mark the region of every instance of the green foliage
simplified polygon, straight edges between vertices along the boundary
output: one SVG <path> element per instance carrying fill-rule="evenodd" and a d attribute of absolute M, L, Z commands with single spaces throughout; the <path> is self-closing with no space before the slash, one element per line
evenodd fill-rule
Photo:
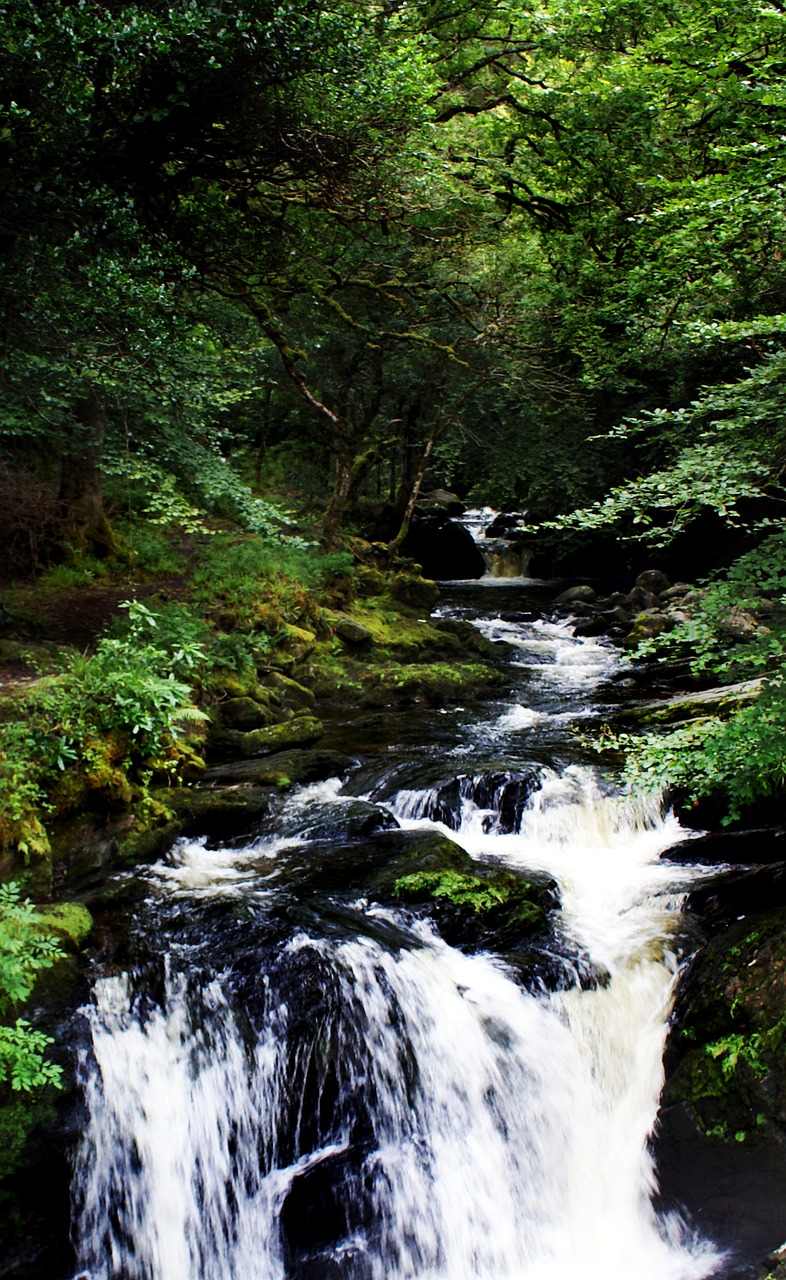
<path fill-rule="evenodd" d="M 38 735 L 29 727 L 19 721 L 0 725 L 0 849 L 5 852 L 12 848 L 17 848 L 26 861 L 33 857 L 46 855 L 49 851 L 49 842 L 41 820 L 41 814 L 45 809 L 45 792 L 41 784 L 41 771 Z"/>
<path fill-rule="evenodd" d="M 161 613 L 161 638 L 157 616 L 139 601 L 127 602 L 128 621 L 125 635 L 101 638 L 93 655 L 73 657 L 63 674 L 40 681 L 12 710 L 25 712 L 26 722 L 0 725 L 0 841 L 5 849 L 16 847 L 25 857 L 45 855 L 50 849 L 40 818 L 48 811 L 63 813 L 85 805 L 94 795 L 105 803 L 129 804 L 135 787 L 143 786 L 151 768 L 177 773 L 181 753 L 178 744 L 186 724 L 201 724 L 207 716 L 193 704 L 191 685 L 204 665 L 204 651 L 200 642 L 203 629 L 190 613 L 174 609 Z"/>
<path fill-rule="evenodd" d="M 704 680 L 762 680 L 761 692 L 745 705 L 734 706 L 723 716 L 702 717 L 663 733 L 613 735 L 601 744 L 627 752 L 626 774 L 633 783 L 657 790 L 665 784 L 678 788 L 690 802 L 712 795 L 724 796 L 728 807 L 727 822 L 737 818 L 759 799 L 783 794 L 786 786 L 786 538 L 779 530 L 695 592 L 675 628 L 640 644 L 636 656 L 686 658 L 694 675 Z"/>
<path fill-rule="evenodd" d="M 786 788 L 786 699 L 780 682 L 762 692 L 757 701 L 724 719 L 713 717 L 693 721 L 663 734 L 649 733 L 641 735 L 617 734 L 605 745 L 626 751 L 625 776 L 632 785 L 658 792 L 666 785 L 678 789 L 688 804 L 710 796 L 721 797 L 727 806 L 726 823 L 734 820 L 761 799 L 782 794 Z"/>
<path fill-rule="evenodd" d="M 64 955 L 56 940 L 41 930 L 41 925 L 30 902 L 21 898 L 21 890 L 17 884 L 0 885 L 0 1043 L 0 1084 L 8 1086 L 13 1090 L 28 1092 L 48 1084 L 59 1085 L 62 1073 L 60 1068 L 46 1061 L 45 1052 L 52 1040 L 43 1033 L 35 1030 L 21 1016 L 9 1023 L 15 1009 L 29 997 L 38 974 Z"/>

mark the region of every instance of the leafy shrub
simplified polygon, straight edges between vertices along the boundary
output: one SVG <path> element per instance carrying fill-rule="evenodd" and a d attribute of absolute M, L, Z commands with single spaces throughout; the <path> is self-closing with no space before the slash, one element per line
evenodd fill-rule
<path fill-rule="evenodd" d="M 786 785 L 786 537 L 782 531 L 772 534 L 755 550 L 739 558 L 727 571 L 702 584 L 701 594 L 690 603 L 690 612 L 673 630 L 641 643 L 635 656 L 665 655 L 686 658 L 695 677 L 717 681 L 762 678 L 760 696 L 722 716 L 712 715 L 661 733 L 611 735 L 600 745 L 623 749 L 627 755 L 626 776 L 633 782 L 661 790 L 664 784 L 678 788 L 690 802 L 714 795 L 725 798 L 728 809 L 726 823 L 739 817 L 743 809 L 761 799 L 784 792 Z"/>
<path fill-rule="evenodd" d="M 15 1009 L 30 996 L 38 973 L 50 966 L 65 955 L 55 939 L 40 930 L 34 909 L 28 900 L 22 900 L 19 886 L 13 883 L 0 886 L 0 1042 L 0 1084 L 9 1085 L 12 1090 L 28 1092 L 47 1084 L 60 1085 L 62 1071 L 59 1067 L 45 1060 L 45 1051 L 52 1042 L 44 1033 L 34 1030 L 24 1018 L 17 1017 L 11 1022 Z"/>
<path fill-rule="evenodd" d="M 259 537 L 248 536 L 240 538 L 218 535 L 209 544 L 193 580 L 194 596 L 210 610 L 218 613 L 225 625 L 246 629 L 262 626 L 270 633 L 284 622 L 296 623 L 311 616 L 317 606 L 308 593 L 320 582 L 317 551 L 286 542 L 278 542 Z"/>
<path fill-rule="evenodd" d="M 45 854 L 49 847 L 39 815 L 49 807 L 66 813 L 84 803 L 90 792 L 100 793 L 106 801 L 127 804 L 132 797 L 132 784 L 142 782 L 151 765 L 177 772 L 179 756 L 177 743 L 185 722 L 201 722 L 207 718 L 192 702 L 191 682 L 204 663 L 204 650 L 190 637 L 195 619 L 188 617 L 175 625 L 168 614 L 162 643 L 157 643 L 158 622 L 152 612 L 139 602 L 129 602 L 126 635 L 101 639 L 93 655 L 74 657 L 64 675 L 43 681 L 32 691 L 23 706 L 27 719 L 26 728 L 18 724 L 0 726 L 0 843 L 6 848 L 16 845 L 24 855 Z"/>
<path fill-rule="evenodd" d="M 41 762 L 37 737 L 27 726 L 19 722 L 0 725 L 0 850 L 5 851 L 15 846 L 25 858 L 46 854 L 50 846 L 40 818 L 41 807 L 45 802 L 45 795 L 40 782 Z"/>
<path fill-rule="evenodd" d="M 117 521 L 114 527 L 122 542 L 133 568 L 146 575 L 157 575 L 178 576 L 184 573 L 186 568 L 186 560 L 167 534 L 164 528 L 157 525 L 140 521 Z"/>

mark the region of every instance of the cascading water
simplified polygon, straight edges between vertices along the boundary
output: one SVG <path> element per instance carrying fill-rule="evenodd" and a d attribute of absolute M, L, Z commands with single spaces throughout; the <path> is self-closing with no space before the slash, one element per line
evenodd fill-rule
<path fill-rule="evenodd" d="M 518 579 L 526 575 L 530 556 L 524 545 L 520 530 L 525 517 L 509 517 L 504 528 L 495 530 L 496 522 L 505 518 L 491 508 L 481 508 L 467 511 L 456 521 L 466 527 L 482 554 L 487 566 L 487 577 L 496 580 Z"/>
<path fill-rule="evenodd" d="M 138 923 L 145 959 L 135 972 L 100 977 L 87 1015 L 91 1036 L 81 1067 L 88 1119 L 76 1164 L 74 1229 L 81 1272 L 93 1280 L 569 1280 L 692 1280 L 712 1273 L 720 1259 L 675 1216 L 658 1216 L 651 1202 L 656 1180 L 648 1143 L 656 1118 L 668 1017 L 678 965 L 681 896 L 694 871 L 660 862 L 659 854 L 685 833 L 653 803 L 623 798 L 586 766 L 527 757 L 534 743 L 552 744 L 555 719 L 584 712 L 611 659 L 600 644 L 574 641 L 564 627 L 521 624 L 516 661 L 528 682 L 534 668 L 545 676 L 520 691 L 518 723 L 504 723 L 512 708 L 498 707 L 455 748 L 457 761 L 480 765 L 427 786 L 401 788 L 392 771 L 373 790 L 406 830 L 449 834 L 476 860 L 553 876 L 562 896 L 557 928 L 565 961 L 559 982 L 521 984 L 513 967 L 489 953 L 467 954 L 441 940 L 429 922 L 375 901 L 372 893 L 339 896 L 295 887 L 311 855 L 323 866 L 332 854 L 323 845 L 309 856 L 308 832 L 316 810 L 352 802 L 336 782 L 304 789 L 287 800 L 273 826 L 245 848 L 212 850 L 202 841 L 181 841 L 168 862 L 151 870 L 149 902 Z M 497 745 L 497 771 L 486 769 L 490 742 Z"/>

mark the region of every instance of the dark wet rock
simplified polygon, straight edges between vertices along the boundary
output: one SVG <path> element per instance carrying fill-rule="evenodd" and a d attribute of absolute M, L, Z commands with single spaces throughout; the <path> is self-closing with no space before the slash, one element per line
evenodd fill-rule
<path fill-rule="evenodd" d="M 692 588 L 690 584 L 679 582 L 660 593 L 660 600 L 665 603 L 670 603 L 676 600 L 682 600 L 691 592 Z"/>
<path fill-rule="evenodd" d="M 515 532 L 520 532 L 520 526 L 526 518 L 526 513 L 499 513 L 485 530 L 485 537 L 505 537 Z"/>
<path fill-rule="evenodd" d="M 704 864 L 708 865 L 725 864 L 764 864 L 786 861 L 786 828 L 778 826 L 748 830 L 712 832 L 683 841 L 665 851 L 660 857 L 665 861 L 686 864 Z"/>
<path fill-rule="evenodd" d="M 306 784 L 325 780 L 332 777 L 345 777 L 357 767 L 357 760 L 340 752 L 316 749 L 304 749 L 278 752 L 270 756 L 215 765 L 207 769 L 205 775 L 205 785 L 210 786 L 226 787 L 247 784 L 254 784 L 261 787 L 280 787 L 292 784 Z"/>
<path fill-rule="evenodd" d="M 676 1028 L 666 1056 L 667 1081 L 664 1104 L 683 1104 L 699 1131 L 727 1141 L 741 1141 L 762 1131 L 786 1136 L 786 915 L 784 884 L 780 885 L 781 906 L 736 920 L 717 934 L 696 957 L 680 987 L 674 1018 Z"/>
<path fill-rule="evenodd" d="M 710 883 L 694 890 L 689 894 L 686 906 L 686 914 L 700 920 L 705 930 L 715 930 L 744 916 L 761 912 L 769 908 L 786 904 L 786 862 L 772 862 L 771 864 L 730 872 L 713 879 Z"/>
<path fill-rule="evenodd" d="M 661 610 L 661 602 L 656 594 L 637 586 L 630 592 L 629 598 L 631 607 L 633 612 L 638 613 Z"/>
<path fill-rule="evenodd" d="M 434 624 L 437 631 L 444 635 L 454 636 L 459 642 L 460 650 L 474 654 L 487 659 L 498 659 L 503 652 L 510 651 L 511 647 L 505 641 L 499 642 L 491 641 L 468 621 L 457 619 L 441 619 Z"/>
<path fill-rule="evenodd" d="M 228 839 L 236 836 L 249 829 L 253 822 L 267 813 L 270 807 L 269 795 L 251 786 L 232 785 L 223 788 L 173 789 L 167 792 L 164 798 L 169 806 L 176 814 L 182 824 L 180 834 L 218 836 Z"/>
<path fill-rule="evenodd" d="M 271 723 L 272 715 L 269 709 L 250 697 L 245 696 L 231 698 L 219 705 L 218 712 L 221 721 L 227 728 L 242 731 L 246 731 L 266 727 Z"/>
<path fill-rule="evenodd" d="M 418 504 L 422 507 L 436 507 L 444 511 L 449 517 L 459 517 L 465 513 L 466 506 L 456 494 L 443 489 L 437 489 L 421 496 Z"/>
<path fill-rule="evenodd" d="M 458 830 L 462 823 L 464 802 L 470 802 L 482 810 L 490 810 L 487 822 L 490 831 L 492 823 L 499 832 L 508 833 L 518 830 L 531 797 L 540 784 L 541 770 L 534 766 L 531 772 L 518 774 L 504 772 L 479 775 L 475 777 L 464 775 L 452 779 L 432 789 L 417 814 L 442 823 L 452 830 Z"/>
<path fill-rule="evenodd" d="M 594 588 L 587 584 L 578 584 L 567 589 L 557 596 L 554 603 L 558 605 L 572 605 L 580 603 L 591 604 L 596 600 L 597 594 Z"/>
<path fill-rule="evenodd" d="M 318 841 L 344 842 L 374 835 L 375 833 L 399 828 L 399 824 L 390 811 L 382 806 L 361 799 L 352 798 L 339 800 L 334 803 L 321 803 L 312 818 L 307 815 L 299 815 L 293 830 L 295 834 L 309 840 Z M 286 825 L 279 824 L 286 835 Z"/>
<path fill-rule="evenodd" d="M 577 623 L 573 630 L 575 635 L 579 637 L 592 638 L 600 636 L 608 633 L 610 627 L 615 624 L 605 615 L 599 615 L 594 617 L 590 617 Z"/>
<path fill-rule="evenodd" d="M 58 828 L 53 839 L 53 881 L 55 889 L 78 893 L 99 884 L 117 869 L 155 860 L 170 847 L 182 830 L 178 818 L 167 820 L 164 815 L 154 826 L 146 826 L 141 818 L 129 813 L 117 818 L 94 815 L 85 815 Z M 33 890 L 47 897 L 50 887 L 42 888 Z"/>
<path fill-rule="evenodd" d="M 659 596 L 670 588 L 670 581 L 667 575 L 660 570 L 656 569 L 650 569 L 642 572 L 638 575 L 635 581 L 635 587 L 643 590 L 655 596 Z"/>
<path fill-rule="evenodd" d="M 486 565 L 482 554 L 468 530 L 464 526 L 453 521 L 444 522 L 444 518 L 426 516 L 415 519 L 403 547 L 404 553 L 414 558 L 421 565 L 424 577 L 439 580 L 477 579 L 486 573 Z"/>

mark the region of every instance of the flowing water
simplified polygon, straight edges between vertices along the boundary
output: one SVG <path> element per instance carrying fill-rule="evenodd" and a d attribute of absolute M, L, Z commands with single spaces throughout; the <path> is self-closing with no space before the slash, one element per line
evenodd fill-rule
<path fill-rule="evenodd" d="M 74 1234 L 81 1275 L 96 1280 L 573 1280 L 690 1280 L 714 1273 L 723 1260 L 676 1215 L 655 1211 L 656 1174 L 648 1145 L 656 1120 L 669 1011 L 685 942 L 679 906 L 698 869 L 671 866 L 658 856 L 686 833 L 653 801 L 622 795 L 586 759 L 570 728 L 603 715 L 604 700 L 618 698 L 619 658 L 600 642 L 574 639 L 568 625 L 533 618 L 531 593 L 523 582 L 508 588 L 502 617 L 500 587 L 458 591 L 447 608 L 510 645 L 510 698 L 484 708 L 391 715 L 381 728 L 357 718 L 352 740 L 366 743 L 353 774 L 293 791 L 247 843 L 223 848 L 185 839 L 150 873 L 134 925 L 128 966 L 98 975 L 86 1016 L 90 1031 L 80 1068 L 87 1118 L 74 1176 Z M 375 894 L 375 876 L 390 844 L 418 838 L 418 833 L 447 835 L 478 861 L 557 882 L 560 900 L 538 962 L 524 943 L 500 952 L 448 945 L 432 920 Z M 384 825 L 401 828 L 360 837 L 347 825 L 364 797 Z M 384 736 L 408 721 L 394 751 Z"/>

